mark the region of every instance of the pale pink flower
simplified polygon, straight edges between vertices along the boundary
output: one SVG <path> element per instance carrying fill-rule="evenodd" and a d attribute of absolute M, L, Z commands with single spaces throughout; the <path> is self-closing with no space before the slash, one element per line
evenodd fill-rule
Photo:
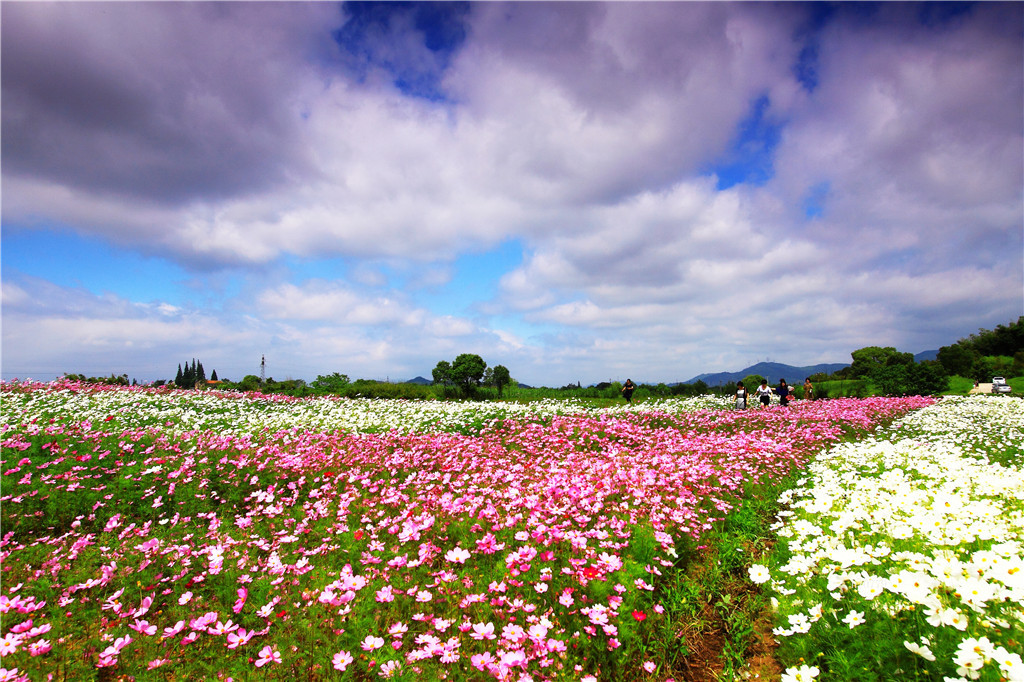
<path fill-rule="evenodd" d="M 334 669 L 342 672 L 346 670 L 347 666 L 353 662 L 354 660 L 353 656 L 347 651 L 341 651 L 335 654 L 332 661 Z"/>
<path fill-rule="evenodd" d="M 384 639 L 370 635 L 368 635 L 361 644 L 361 648 L 366 651 L 372 651 L 384 646 Z"/>
<path fill-rule="evenodd" d="M 479 623 L 473 625 L 473 631 L 471 635 L 472 639 L 481 640 L 487 639 L 489 640 L 497 638 L 494 633 L 494 624 L 489 622 L 485 624 Z"/>
<path fill-rule="evenodd" d="M 259 657 L 255 662 L 256 667 L 261 667 L 266 664 L 272 662 L 280 664 L 282 661 L 280 653 L 269 645 L 266 645 L 259 653 Z"/>
<path fill-rule="evenodd" d="M 471 555 L 469 551 L 460 547 L 456 547 L 445 554 L 445 558 L 450 562 L 454 563 L 463 564 L 469 559 Z"/>
<path fill-rule="evenodd" d="M 5 656 L 17 651 L 22 642 L 22 637 L 13 633 L 9 633 L 0 640 L 0 656 Z"/>
<path fill-rule="evenodd" d="M 179 621 L 172 627 L 164 628 L 163 635 L 164 638 L 170 638 L 176 635 L 184 629 L 185 625 L 185 621 Z"/>

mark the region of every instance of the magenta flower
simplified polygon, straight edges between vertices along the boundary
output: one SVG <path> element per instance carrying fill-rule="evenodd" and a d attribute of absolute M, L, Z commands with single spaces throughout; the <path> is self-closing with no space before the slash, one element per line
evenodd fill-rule
<path fill-rule="evenodd" d="M 239 588 L 237 591 L 238 598 L 233 606 L 233 612 L 236 614 L 240 613 L 246 602 L 248 594 L 248 590 L 245 588 Z"/>
<path fill-rule="evenodd" d="M 279 664 L 282 662 L 280 653 L 275 649 L 269 645 L 266 645 L 259 653 L 259 657 L 255 662 L 256 667 L 262 667 L 262 666 L 272 662 Z"/>

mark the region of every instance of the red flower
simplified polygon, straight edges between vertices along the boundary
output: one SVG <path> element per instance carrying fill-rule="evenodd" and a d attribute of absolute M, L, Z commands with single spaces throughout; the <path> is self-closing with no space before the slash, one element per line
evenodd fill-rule
<path fill-rule="evenodd" d="M 358 541 L 362 539 L 364 535 L 363 530 L 359 529 L 354 532 L 354 539 Z"/>
<path fill-rule="evenodd" d="M 635 620 L 639 621 L 643 621 L 647 617 L 645 613 L 639 610 L 633 610 L 632 614 Z"/>

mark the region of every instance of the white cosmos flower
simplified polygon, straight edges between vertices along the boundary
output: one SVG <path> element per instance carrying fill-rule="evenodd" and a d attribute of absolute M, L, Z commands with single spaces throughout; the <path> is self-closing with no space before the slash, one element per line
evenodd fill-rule
<path fill-rule="evenodd" d="M 770 572 L 767 567 L 759 564 L 754 564 L 748 568 L 748 573 L 751 581 L 757 584 L 762 584 L 770 580 L 771 577 Z"/>

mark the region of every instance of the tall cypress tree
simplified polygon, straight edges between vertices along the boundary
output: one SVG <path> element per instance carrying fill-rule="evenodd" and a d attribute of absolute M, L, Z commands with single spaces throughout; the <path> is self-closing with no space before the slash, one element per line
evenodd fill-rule
<path fill-rule="evenodd" d="M 206 381 L 206 376 L 205 371 L 201 362 L 198 363 L 197 375 L 196 379 L 198 382 L 205 383 Z"/>
<path fill-rule="evenodd" d="M 211 380 L 213 381 L 217 381 L 218 379 L 218 377 L 215 368 L 212 372 L 211 376 Z"/>
<path fill-rule="evenodd" d="M 175 379 L 175 385 L 180 388 L 183 384 L 184 378 L 181 364 L 179 363 L 177 370 L 177 373 Z"/>

